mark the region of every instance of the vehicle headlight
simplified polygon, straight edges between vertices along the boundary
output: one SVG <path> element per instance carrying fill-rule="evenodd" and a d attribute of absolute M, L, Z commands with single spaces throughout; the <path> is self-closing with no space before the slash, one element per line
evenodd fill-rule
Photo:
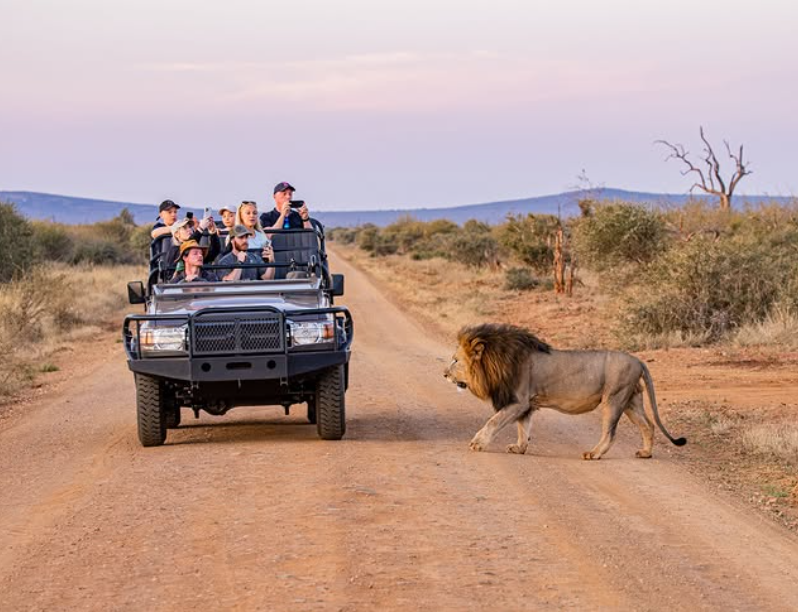
<path fill-rule="evenodd" d="M 334 340 L 334 330 L 333 323 L 327 321 L 299 322 L 289 321 L 289 327 L 291 331 L 291 335 L 294 345 L 305 345 L 319 343 L 330 342 Z"/>
<path fill-rule="evenodd" d="M 176 327 L 150 327 L 142 328 L 140 332 L 141 344 L 141 353 L 157 353 L 162 354 L 166 352 L 179 353 L 184 353 L 186 350 L 188 325 L 183 325 Z"/>

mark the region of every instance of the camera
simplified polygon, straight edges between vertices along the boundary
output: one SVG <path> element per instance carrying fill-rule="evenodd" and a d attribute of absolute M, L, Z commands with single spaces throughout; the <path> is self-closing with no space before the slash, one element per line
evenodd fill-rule
<path fill-rule="evenodd" d="M 305 205 L 305 201 L 303 200 L 291 200 L 288 205 L 292 208 L 300 208 Z"/>
<path fill-rule="evenodd" d="M 187 211 L 185 216 L 186 216 L 187 219 L 193 219 L 194 213 L 191 211 Z"/>

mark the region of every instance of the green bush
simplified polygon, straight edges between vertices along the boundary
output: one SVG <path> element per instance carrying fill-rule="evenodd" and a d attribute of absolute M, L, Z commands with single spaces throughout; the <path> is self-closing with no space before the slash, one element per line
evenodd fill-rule
<path fill-rule="evenodd" d="M 459 262 L 472 267 L 480 267 L 488 265 L 496 266 L 499 261 L 499 246 L 497 242 L 491 235 L 482 233 L 460 232 L 449 237 L 444 246 L 442 253 L 446 259 Z"/>
<path fill-rule="evenodd" d="M 368 252 L 373 256 L 381 256 L 396 253 L 398 248 L 396 243 L 393 241 L 393 237 L 389 238 L 384 235 L 376 225 L 368 224 L 363 226 L 358 234 L 357 242 L 359 247 Z"/>
<path fill-rule="evenodd" d="M 59 224 L 39 221 L 32 223 L 33 235 L 36 247 L 37 257 L 42 260 L 51 261 L 67 262 L 71 261 L 74 253 L 75 245 L 75 241 L 66 226 Z"/>
<path fill-rule="evenodd" d="M 356 242 L 358 236 L 359 228 L 354 228 L 343 227 L 339 228 L 331 228 L 327 230 L 325 234 L 328 241 L 339 242 L 343 244 L 352 244 Z"/>
<path fill-rule="evenodd" d="M 406 216 L 380 230 L 380 234 L 383 246 L 391 245 L 393 252 L 397 252 L 401 254 L 407 254 L 422 242 L 427 235 L 426 228 L 424 223 L 410 216 Z"/>
<path fill-rule="evenodd" d="M 685 336 L 696 336 L 711 341 L 717 340 L 743 324 L 762 321 L 784 294 L 783 265 L 790 265 L 789 260 L 779 262 L 785 253 L 775 252 L 769 244 L 751 240 L 730 240 L 720 241 L 707 238 L 697 238 L 691 241 L 678 243 L 641 271 L 638 278 L 639 283 L 628 289 L 623 297 L 618 329 L 622 339 L 628 340 L 635 337 L 679 333 Z"/>
<path fill-rule="evenodd" d="M 505 274 L 505 289 L 517 291 L 527 291 L 535 289 L 540 286 L 541 282 L 539 278 L 534 275 L 530 269 L 515 267 L 507 270 Z"/>
<path fill-rule="evenodd" d="M 13 204 L 0 204 L 0 282 L 7 282 L 31 268 L 35 264 L 36 255 L 35 244 L 32 227 L 26 219 L 18 214 Z"/>
<path fill-rule="evenodd" d="M 136 257 L 128 246 L 124 243 L 98 238 L 83 241 L 76 245 L 70 263 L 75 264 L 107 265 L 127 263 L 135 263 Z"/>
<path fill-rule="evenodd" d="M 132 230 L 129 237 L 128 242 L 131 253 L 132 261 L 146 262 L 149 257 L 149 250 L 152 239 L 151 234 L 152 229 L 150 225 L 141 225 Z"/>
<path fill-rule="evenodd" d="M 667 247 L 667 235 L 665 222 L 661 215 L 638 205 L 626 203 L 614 203 L 596 207 L 592 215 L 580 219 L 574 224 L 573 235 L 574 250 L 582 263 L 602 271 L 619 264 L 630 263 L 644 263 L 652 261 Z"/>
<path fill-rule="evenodd" d="M 558 218 L 552 215 L 539 215 L 529 214 L 525 216 L 508 216 L 507 222 L 497 229 L 499 243 L 508 249 L 522 262 L 541 273 L 547 272 L 552 268 L 554 257 L 553 247 L 555 234 L 561 223 Z"/>

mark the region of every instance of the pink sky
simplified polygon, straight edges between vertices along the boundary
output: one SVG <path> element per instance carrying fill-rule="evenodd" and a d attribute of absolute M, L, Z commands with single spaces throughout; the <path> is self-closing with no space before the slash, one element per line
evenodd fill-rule
<path fill-rule="evenodd" d="M 5 25 L 0 44 L 0 187 L 140 202 L 158 202 L 167 196 L 195 206 L 269 199 L 272 184 L 289 179 L 317 209 L 344 209 L 452 205 L 541 195 L 571 189 L 583 168 L 594 183 L 635 190 L 685 192 L 690 184 L 652 141 L 663 137 L 699 151 L 698 125 L 722 148 L 722 138 L 745 145 L 755 173 L 741 182 L 740 193 L 798 194 L 795 170 L 798 117 L 793 105 L 798 93 L 798 45 L 793 34 L 798 8 L 791 2 L 685 1 L 638 3 L 624 1 L 506 2 L 347 2 L 295 1 L 277 9 L 256 1 L 222 3 L 78 0 L 69 2 L 1 0 L 0 21 Z"/>

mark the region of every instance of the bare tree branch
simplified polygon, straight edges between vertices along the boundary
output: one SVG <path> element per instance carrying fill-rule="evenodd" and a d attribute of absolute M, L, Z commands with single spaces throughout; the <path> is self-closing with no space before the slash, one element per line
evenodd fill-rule
<path fill-rule="evenodd" d="M 735 169 L 729 181 L 728 188 L 721 174 L 721 165 L 710 143 L 706 137 L 702 125 L 699 130 L 704 147 L 702 160 L 707 168 L 706 174 L 689 159 L 689 152 L 680 144 L 673 144 L 664 140 L 657 140 L 654 144 L 662 144 L 671 151 L 665 160 L 678 159 L 687 167 L 680 172 L 684 176 L 693 173 L 697 174 L 699 179 L 690 188 L 690 194 L 697 188 L 720 199 L 721 208 L 727 210 L 731 208 L 731 200 L 734 190 L 741 179 L 752 171 L 747 168 L 743 156 L 743 145 L 740 146 L 739 154 L 735 155 L 732 151 L 728 141 L 724 141 L 728 155 L 735 163 Z"/>

